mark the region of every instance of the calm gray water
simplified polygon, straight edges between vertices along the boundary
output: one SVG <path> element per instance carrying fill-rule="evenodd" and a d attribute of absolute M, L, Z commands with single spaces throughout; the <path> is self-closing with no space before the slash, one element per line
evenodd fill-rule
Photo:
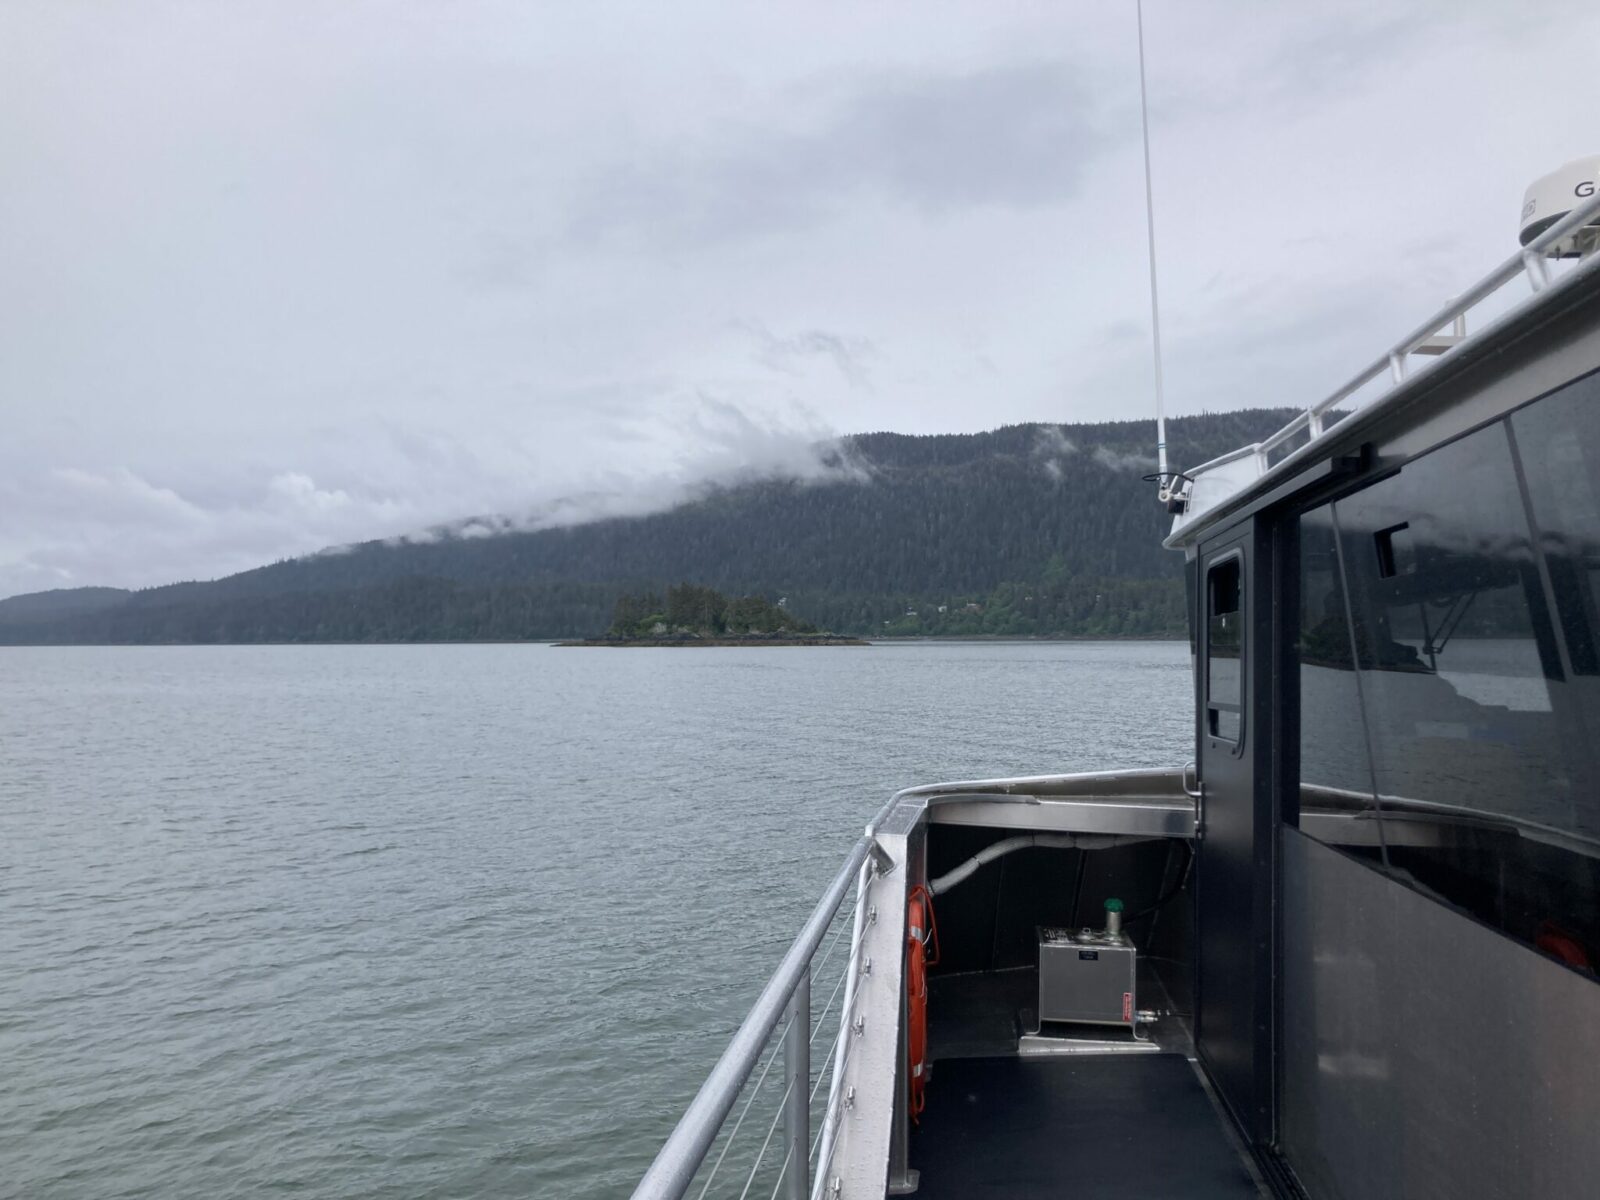
<path fill-rule="evenodd" d="M 937 779 L 1182 762 L 1191 722 L 1188 648 L 1180 643 L 933 644 L 827 649 L 581 650 L 528 646 L 84 648 L 0 650 L 0 1195 L 35 1197 L 610 1197 L 627 1195 L 863 824 L 896 787 Z"/>

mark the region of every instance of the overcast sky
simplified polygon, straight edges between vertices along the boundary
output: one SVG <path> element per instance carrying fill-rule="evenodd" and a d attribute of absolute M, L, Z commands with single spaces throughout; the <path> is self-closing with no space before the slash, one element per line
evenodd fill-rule
<path fill-rule="evenodd" d="M 813 469 L 805 446 L 832 433 L 973 431 L 1013 422 L 1145 418 L 1153 403 L 1133 3 L 824 4 L 202 3 L 10 1 L 0 6 L 0 594 L 93 583 L 133 586 L 218 575 L 318 548 L 491 512 L 534 523 L 659 505 L 698 479 Z M 1169 410 L 1179 413 L 1314 400 L 1512 249 L 1523 188 L 1536 176 L 1600 147 L 1600 15 L 1590 3 L 1284 4 L 1149 0 L 1145 14 Z"/>

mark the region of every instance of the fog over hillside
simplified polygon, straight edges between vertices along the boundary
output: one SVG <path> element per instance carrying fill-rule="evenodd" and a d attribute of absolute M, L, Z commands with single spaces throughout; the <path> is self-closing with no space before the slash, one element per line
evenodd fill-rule
<path fill-rule="evenodd" d="M 1168 519 L 1142 475 L 1153 468 L 1147 421 L 1075 425 L 1020 424 L 976 435 L 869 434 L 812 445 L 803 462 L 698 481 L 656 501 L 657 511 L 608 513 L 588 497 L 531 517 L 472 516 L 413 535 L 342 546 L 205 582 L 179 582 L 129 593 L 69 591 L 0 601 L 0 641 L 126 642 L 523 639 L 590 635 L 606 627 L 617 595 L 683 581 L 787 602 L 799 618 L 845 633 L 1172 634 L 1181 630 L 1177 557 L 1159 546 Z M 1179 461 L 1194 463 L 1262 435 L 1284 421 L 1285 411 L 1248 411 L 1173 420 L 1169 434 Z"/>

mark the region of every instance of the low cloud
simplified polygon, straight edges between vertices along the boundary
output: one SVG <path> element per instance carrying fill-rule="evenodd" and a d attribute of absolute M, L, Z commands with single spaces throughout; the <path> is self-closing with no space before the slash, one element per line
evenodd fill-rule
<path fill-rule="evenodd" d="M 1041 425 L 1037 430 L 1031 454 L 1034 459 L 1051 479 L 1058 482 L 1065 477 L 1067 460 L 1079 453 L 1076 444 L 1066 437 L 1062 427 L 1055 425 Z"/>
<path fill-rule="evenodd" d="M 779 413 L 750 409 L 718 397 L 698 394 L 672 406 L 670 429 L 646 423 L 597 429 L 587 447 L 571 446 L 572 461 L 591 465 L 559 476 L 538 459 L 445 431 L 391 430 L 324 432 L 325 459 L 315 465 L 241 471 L 225 484 L 172 466 L 156 474 L 121 465 L 98 469 L 73 465 L 38 471 L 7 463 L 0 486 L 0 596 L 59 587 L 105 585 L 138 587 L 189 579 L 213 578 L 284 558 L 328 552 L 365 540 L 424 541 L 577 525 L 608 518 L 648 515 L 723 487 L 774 477 L 813 483 L 869 480 L 870 470 L 847 439 L 839 439 L 801 410 Z M 656 466 L 636 467 L 642 446 L 656 448 Z"/>
<path fill-rule="evenodd" d="M 1120 452 L 1104 446 L 1095 446 L 1092 450 L 1081 451 L 1059 425 L 1040 425 L 1037 430 L 1030 456 L 1052 480 L 1059 481 L 1065 477 L 1071 461 L 1084 456 L 1099 466 L 1115 471 L 1148 472 L 1157 469 L 1154 457 L 1139 453 Z"/>
<path fill-rule="evenodd" d="M 1103 446 L 1095 448 L 1091 456 L 1096 463 L 1113 471 L 1146 473 L 1155 471 L 1158 466 L 1157 459 L 1153 456 L 1137 453 L 1118 452 Z"/>

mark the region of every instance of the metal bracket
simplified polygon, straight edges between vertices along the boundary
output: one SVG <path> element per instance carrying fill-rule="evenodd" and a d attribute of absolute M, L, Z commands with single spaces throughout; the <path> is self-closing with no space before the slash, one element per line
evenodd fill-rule
<path fill-rule="evenodd" d="M 874 871 L 880 877 L 885 876 L 893 872 L 896 866 L 894 859 L 882 847 L 877 841 L 873 840 L 868 849 L 868 855 Z"/>
<path fill-rule="evenodd" d="M 1552 281 L 1548 262 L 1543 253 L 1525 249 L 1521 256 L 1531 289 L 1535 294 L 1541 291 Z"/>
<path fill-rule="evenodd" d="M 886 1195 L 891 1196 L 911 1195 L 917 1191 L 920 1183 L 920 1171 L 908 1168 L 900 1178 L 891 1177 L 886 1190 Z"/>

